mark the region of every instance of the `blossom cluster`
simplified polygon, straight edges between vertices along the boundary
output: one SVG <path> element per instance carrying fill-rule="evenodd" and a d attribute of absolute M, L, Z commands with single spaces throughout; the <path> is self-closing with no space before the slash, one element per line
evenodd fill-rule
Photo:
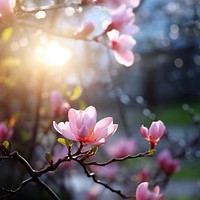
<path fill-rule="evenodd" d="M 90 21 L 85 21 L 81 26 L 74 30 L 68 35 L 72 35 L 70 37 L 77 39 L 88 40 L 90 37 L 90 40 L 98 42 L 104 44 L 108 48 L 112 50 L 114 57 L 118 63 L 128 67 L 134 64 L 134 55 L 132 49 L 136 42 L 133 38 L 133 36 L 138 30 L 138 28 L 135 24 L 134 26 L 135 16 L 133 12 L 133 8 L 137 7 L 141 0 L 127 1 L 119 1 L 121 0 L 113 1 L 103 0 L 97 1 L 93 1 L 96 5 L 101 6 L 110 15 L 110 19 L 105 19 L 102 23 L 102 27 L 103 31 L 102 33 L 91 38 L 90 35 L 94 32 L 96 28 L 94 23 Z M 14 12 L 15 0 L 0 0 L 0 20 L 5 21 L 3 22 L 9 23 L 14 20 Z"/>
<path fill-rule="evenodd" d="M 140 2 L 139 0 L 133 1 L 111 1 L 103 0 L 105 1 L 99 0 L 101 1 L 94 1 L 97 5 L 102 6 L 107 10 L 111 17 L 111 20 L 105 20 L 102 24 L 104 31 L 103 33 L 95 37 L 95 41 L 101 42 L 101 36 L 106 35 L 108 40 L 105 45 L 112 50 L 113 54 L 115 58 L 118 63 L 128 67 L 134 64 L 134 55 L 132 49 L 136 42 L 133 38 L 133 35 L 138 31 L 138 27 L 134 23 L 135 16 L 132 9 L 138 6 Z M 95 26 L 92 22 L 88 21 L 83 23 L 81 27 L 74 32 L 74 36 L 77 38 L 87 38 L 95 30 Z"/>

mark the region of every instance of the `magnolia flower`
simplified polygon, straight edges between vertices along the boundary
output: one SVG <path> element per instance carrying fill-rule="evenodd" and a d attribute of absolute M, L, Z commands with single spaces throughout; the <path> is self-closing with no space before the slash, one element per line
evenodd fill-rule
<path fill-rule="evenodd" d="M 144 137 L 148 142 L 149 140 L 150 146 L 151 144 L 151 149 L 153 149 L 157 144 L 157 143 L 164 134 L 166 130 L 166 128 L 164 124 L 160 119 L 159 121 L 153 122 L 152 123 L 149 129 L 147 128 L 143 125 L 140 127 L 140 132 L 143 138 Z"/>
<path fill-rule="evenodd" d="M 73 34 L 76 38 L 81 39 L 85 38 L 93 32 L 95 28 L 93 23 L 88 21 L 87 21 L 83 23 L 80 28 L 79 27 L 76 31 L 75 30 Z"/>
<path fill-rule="evenodd" d="M 172 158 L 169 151 L 168 150 L 164 150 L 158 155 L 157 159 L 157 163 L 160 169 L 164 171 L 167 175 L 170 175 L 176 172 L 180 169 L 180 165 L 179 160 L 175 159 Z"/>
<path fill-rule="evenodd" d="M 126 34 L 131 34 L 131 35 L 137 32 L 138 31 L 138 27 L 133 24 L 134 20 L 134 15 L 131 8 L 126 8 L 125 6 L 121 6 L 121 7 L 114 12 L 113 11 L 111 18 L 112 16 L 111 22 L 107 24 L 107 22 L 104 23 L 105 26 L 107 26 L 106 29 L 106 31 L 112 31 L 110 30 L 115 29 L 117 30 L 121 33 Z"/>
<path fill-rule="evenodd" d="M 129 155 L 134 153 L 136 149 L 136 143 L 134 139 L 130 138 L 128 138 L 122 137 L 118 139 L 117 142 L 110 144 L 107 148 L 107 150 L 106 148 L 108 154 L 113 157 L 121 158 Z"/>
<path fill-rule="evenodd" d="M 115 133 L 116 130 L 118 126 L 117 124 L 113 124 L 113 118 L 111 117 L 107 117 L 97 122 L 96 121 L 97 115 L 95 107 L 91 106 L 90 106 L 83 110 L 76 110 L 72 108 L 69 110 L 68 115 L 69 121 L 65 122 L 61 122 L 57 124 L 54 120 L 53 124 L 54 128 L 62 135 L 67 139 L 74 141 L 78 141 L 83 143 L 84 145 L 88 145 L 90 144 L 95 146 L 99 146 L 105 144 L 107 138 Z"/>
<path fill-rule="evenodd" d="M 8 130 L 8 129 L 5 123 L 1 122 L 0 125 L 0 143 L 4 141 L 5 140 L 10 140 L 12 138 L 13 134 L 13 130 Z"/>
<path fill-rule="evenodd" d="M 132 65 L 134 61 L 134 55 L 131 49 L 136 43 L 134 39 L 129 35 L 124 35 L 126 34 L 119 35 L 119 31 L 115 30 L 111 30 L 113 31 L 107 32 L 108 37 L 110 41 L 109 46 L 113 51 L 114 56 L 118 63 L 119 63 L 128 67 Z"/>
<path fill-rule="evenodd" d="M 50 99 L 50 103 L 51 109 L 53 113 L 54 116 L 56 117 L 65 115 L 68 111 L 70 107 L 70 105 L 68 103 L 64 102 L 63 97 L 59 91 L 54 90 L 54 91 L 51 92 Z"/>
<path fill-rule="evenodd" d="M 15 0 L 0 0 L 0 19 L 1 19 L 6 22 L 12 21 L 13 17 L 13 15 L 14 9 L 13 9 L 15 5 Z"/>
<path fill-rule="evenodd" d="M 136 200 L 164 200 L 164 196 L 163 194 L 159 194 L 160 190 L 159 186 L 157 186 L 155 187 L 153 192 L 150 191 L 148 187 L 149 185 L 149 183 L 148 182 L 144 182 L 142 183 L 137 186 L 136 193 Z"/>

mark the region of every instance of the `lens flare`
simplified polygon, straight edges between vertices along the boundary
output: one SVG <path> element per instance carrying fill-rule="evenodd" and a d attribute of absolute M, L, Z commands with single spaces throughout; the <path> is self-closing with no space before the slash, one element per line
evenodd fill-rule
<path fill-rule="evenodd" d="M 56 42 L 54 41 L 50 41 L 44 46 L 38 46 L 35 50 L 35 58 L 36 60 L 46 64 L 50 66 L 60 67 L 66 65 L 69 60 L 71 56 L 71 54 L 69 50 L 68 49 L 61 46 Z"/>

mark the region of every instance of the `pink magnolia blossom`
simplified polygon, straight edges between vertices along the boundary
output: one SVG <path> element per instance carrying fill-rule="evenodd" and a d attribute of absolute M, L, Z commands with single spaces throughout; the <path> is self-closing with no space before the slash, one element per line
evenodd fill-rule
<path fill-rule="evenodd" d="M 160 190 L 159 186 L 157 186 L 155 187 L 153 192 L 150 191 L 148 187 L 149 187 L 149 183 L 148 182 L 144 182 L 142 183 L 137 186 L 136 193 L 136 200 L 164 200 L 164 196 L 163 194 L 159 194 Z"/>
<path fill-rule="evenodd" d="M 170 175 L 176 172 L 180 169 L 180 165 L 179 160 L 175 159 L 172 158 L 169 151 L 168 150 L 164 150 L 158 155 L 157 159 L 157 163 L 160 169 L 164 171 L 167 175 Z"/>
<path fill-rule="evenodd" d="M 126 8 L 125 6 L 121 6 L 121 7 L 111 14 L 112 16 L 111 22 L 107 25 L 106 30 L 109 31 L 113 29 L 115 29 L 119 31 L 121 33 L 126 34 L 130 34 L 130 35 L 134 34 L 138 31 L 138 27 L 133 24 L 134 20 L 134 15 L 131 8 Z"/>
<path fill-rule="evenodd" d="M 57 123 L 54 120 L 53 124 L 54 128 L 62 135 L 67 139 L 74 141 L 78 141 L 83 143 L 85 145 L 89 145 L 89 144 L 93 145 L 98 146 L 105 144 L 107 138 L 115 133 L 116 130 L 118 126 L 117 124 L 113 124 L 113 118 L 111 117 L 107 117 L 97 122 L 96 123 L 97 113 L 95 107 L 91 106 L 90 106 L 83 110 L 76 110 L 72 108 L 69 110 L 68 115 L 69 121 Z"/>
<path fill-rule="evenodd" d="M 75 30 L 73 34 L 75 37 L 76 38 L 80 39 L 85 38 L 93 32 L 95 28 L 93 23 L 88 21 L 87 21 L 83 23 L 80 28 L 79 27 L 76 31 Z"/>
<path fill-rule="evenodd" d="M 132 65 L 134 61 L 134 55 L 131 49 L 136 43 L 134 39 L 129 35 L 124 35 L 126 34 L 119 35 L 119 31 L 115 30 L 114 30 L 107 32 L 108 37 L 110 41 L 109 46 L 113 51 L 114 56 L 118 63 L 119 63 L 128 67 Z"/>
<path fill-rule="evenodd" d="M 66 102 L 64 102 L 62 94 L 59 91 L 55 90 L 51 92 L 50 99 L 50 103 L 51 109 L 53 113 L 54 118 L 55 117 L 64 116 L 66 113 L 67 115 L 68 109 L 69 111 L 70 105 Z"/>
<path fill-rule="evenodd" d="M 15 4 L 15 0 L 0 0 L 0 19 L 1 19 L 6 22 L 9 22 L 13 20 L 13 14 L 14 10 L 13 9 Z"/>
<path fill-rule="evenodd" d="M 140 132 L 143 137 L 148 141 L 149 141 L 150 145 L 151 145 L 151 149 L 153 149 L 157 144 L 157 143 L 164 134 L 166 132 L 166 128 L 164 124 L 160 119 L 159 121 L 153 122 L 152 123 L 149 129 L 147 128 L 143 125 L 140 127 Z"/>
<path fill-rule="evenodd" d="M 132 138 L 128 138 L 122 137 L 118 139 L 117 142 L 114 142 L 108 146 L 106 150 L 107 150 L 108 155 L 111 155 L 109 156 L 120 158 L 130 155 L 134 153 L 136 149 L 136 143 L 134 139 Z"/>
<path fill-rule="evenodd" d="M 10 140 L 12 138 L 13 134 L 13 130 L 8 130 L 8 129 L 5 123 L 4 122 L 0 122 L 0 143 L 4 141 L 5 140 Z"/>

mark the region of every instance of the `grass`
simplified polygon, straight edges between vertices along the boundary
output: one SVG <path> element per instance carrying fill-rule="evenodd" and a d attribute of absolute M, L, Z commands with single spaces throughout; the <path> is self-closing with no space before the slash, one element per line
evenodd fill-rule
<path fill-rule="evenodd" d="M 186 103 L 180 102 L 175 102 L 177 103 L 172 103 L 167 105 L 154 107 L 153 110 L 158 116 L 159 118 L 168 124 L 180 124 L 178 125 L 185 124 L 189 124 L 193 123 L 193 119 L 191 117 L 188 112 L 183 109 L 183 105 Z M 194 112 L 196 116 L 200 115 L 200 102 L 198 101 L 192 101 L 187 104 Z"/>
<path fill-rule="evenodd" d="M 173 178 L 176 179 L 180 179 L 178 180 L 185 179 L 183 180 L 188 179 L 200 179 L 200 172 L 199 168 L 200 164 L 200 160 L 195 160 L 191 161 L 183 160 L 185 161 L 181 163 L 181 167 L 180 171 L 175 174 L 174 174 Z"/>

